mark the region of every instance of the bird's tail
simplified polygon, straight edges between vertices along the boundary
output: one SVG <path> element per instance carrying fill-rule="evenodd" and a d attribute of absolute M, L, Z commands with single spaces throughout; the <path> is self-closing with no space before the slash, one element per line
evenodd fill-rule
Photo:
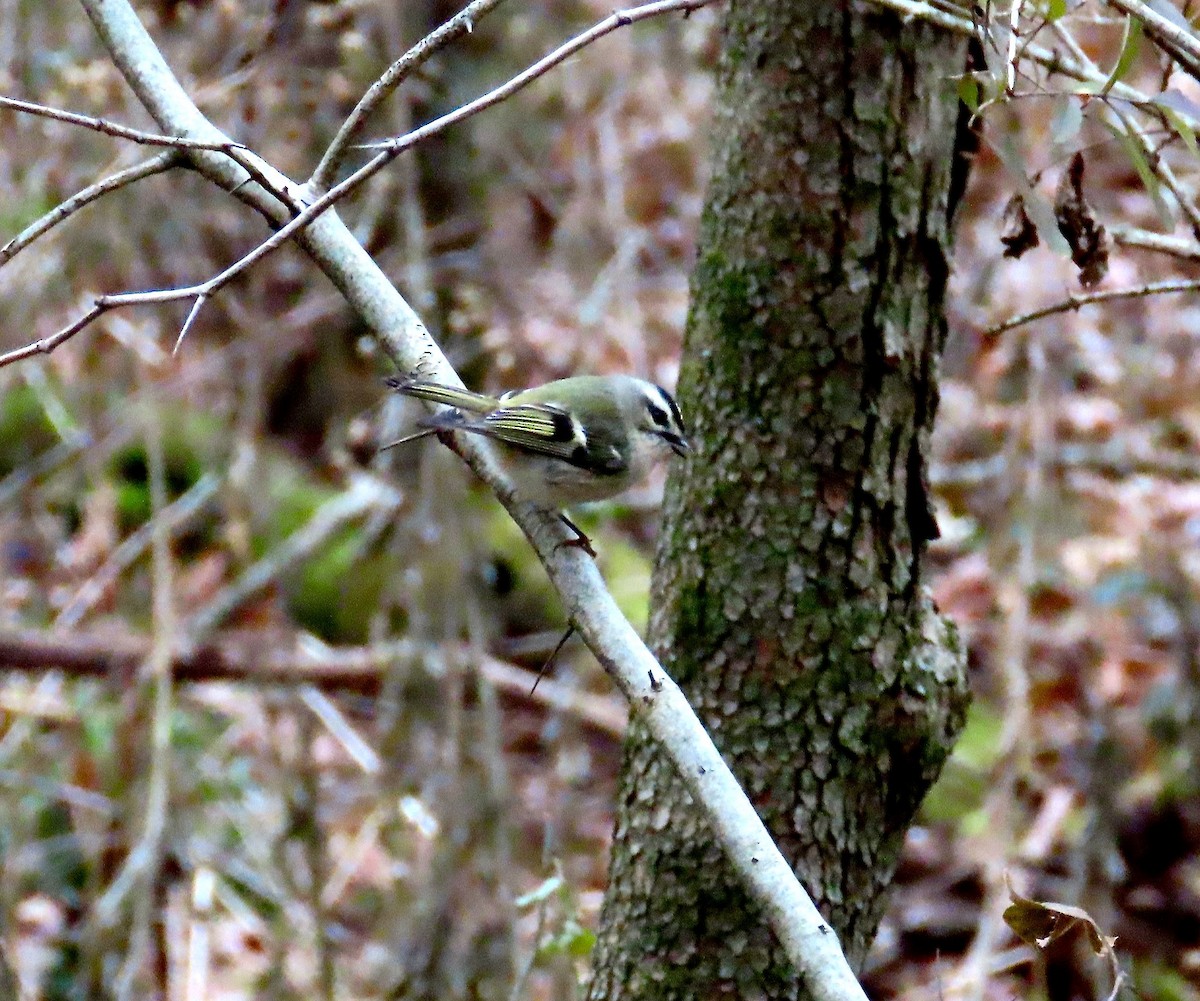
<path fill-rule="evenodd" d="M 384 382 L 393 390 L 404 395 L 457 408 L 464 411 L 481 414 L 489 413 L 499 407 L 499 402 L 496 398 L 455 387 L 428 381 L 389 377 Z"/>

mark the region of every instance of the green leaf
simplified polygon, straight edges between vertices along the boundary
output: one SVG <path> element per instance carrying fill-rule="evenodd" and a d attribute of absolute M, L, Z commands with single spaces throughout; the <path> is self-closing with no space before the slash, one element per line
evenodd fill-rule
<path fill-rule="evenodd" d="M 1195 131 L 1181 115 L 1172 109 L 1163 108 L 1163 113 L 1190 152 L 1195 157 L 1200 157 L 1200 148 L 1197 143 Z"/>
<path fill-rule="evenodd" d="M 958 78 L 957 90 L 959 99 L 973 113 L 978 111 L 980 104 L 980 86 L 978 80 L 972 75 L 966 74 Z"/>
<path fill-rule="evenodd" d="M 1200 122 L 1200 106 L 1172 87 L 1152 98 L 1152 104 L 1161 112 L 1193 155 L 1200 157 L 1195 134 L 1196 125 Z"/>
<path fill-rule="evenodd" d="M 1142 36 L 1142 22 L 1133 16 L 1126 18 L 1125 31 L 1121 52 L 1113 69 L 1100 91 L 1100 95 L 1106 95 L 1116 83 L 1123 79 L 1137 57 Z"/>
<path fill-rule="evenodd" d="M 1063 17 L 1067 12 L 1067 0 L 1050 0 L 1046 8 L 1045 17 L 1047 21 L 1052 23 Z"/>
<path fill-rule="evenodd" d="M 544 940 L 538 950 L 539 957 L 544 958 L 551 956 L 564 954 L 577 958 L 587 958 L 596 942 L 596 934 L 589 929 L 583 927 L 573 919 L 567 919 L 560 931 Z"/>
<path fill-rule="evenodd" d="M 1162 192 L 1161 184 L 1146 159 L 1143 148 L 1137 139 L 1124 130 L 1109 126 L 1110 130 L 1125 151 L 1134 169 L 1138 174 L 1151 197 L 1162 222 L 1166 227 L 1171 228 L 1175 223 L 1174 215 Z"/>

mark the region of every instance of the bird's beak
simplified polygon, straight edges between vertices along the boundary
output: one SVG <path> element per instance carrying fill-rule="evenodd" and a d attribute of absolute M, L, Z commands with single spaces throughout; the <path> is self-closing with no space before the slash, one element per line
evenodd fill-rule
<path fill-rule="evenodd" d="M 690 446 L 687 440 L 679 435 L 671 434 L 663 436 L 672 450 L 677 456 L 685 457 L 690 450 Z"/>

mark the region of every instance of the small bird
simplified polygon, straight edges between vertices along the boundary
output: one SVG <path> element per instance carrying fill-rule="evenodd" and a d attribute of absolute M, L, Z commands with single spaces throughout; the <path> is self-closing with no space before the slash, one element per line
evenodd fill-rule
<path fill-rule="evenodd" d="M 499 462 L 507 479 L 522 498 L 553 509 L 615 497 L 642 479 L 658 461 L 672 453 L 683 457 L 690 450 L 680 411 L 672 395 L 656 384 L 625 375 L 571 377 L 494 397 L 424 380 L 389 378 L 385 383 L 400 394 L 450 406 L 418 422 L 422 430 L 385 447 L 391 447 L 438 432 L 466 432 L 482 435 L 496 442 Z M 559 516 L 579 535 L 579 544 L 590 551 L 586 536 L 564 515 Z"/>

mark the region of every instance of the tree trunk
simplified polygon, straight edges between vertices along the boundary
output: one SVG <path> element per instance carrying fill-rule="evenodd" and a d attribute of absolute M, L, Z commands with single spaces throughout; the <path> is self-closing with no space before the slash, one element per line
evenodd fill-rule
<path fill-rule="evenodd" d="M 667 669 L 678 680 L 856 966 L 874 935 L 907 826 L 951 748 L 967 705 L 964 658 L 952 629 L 937 614 L 920 578 L 921 553 L 936 530 L 925 486 L 925 457 L 936 404 L 949 238 L 947 212 L 957 103 L 953 78 L 964 66 L 961 42 L 867 4 L 733 0 L 727 12 L 716 114 L 714 172 L 703 222 L 679 391 L 696 453 L 669 486 L 655 581 L 651 637 Z M 592 999 L 797 998 L 800 983 L 739 886 L 668 762 L 656 751 L 635 717 L 626 748 L 615 842 L 591 989 Z"/>

